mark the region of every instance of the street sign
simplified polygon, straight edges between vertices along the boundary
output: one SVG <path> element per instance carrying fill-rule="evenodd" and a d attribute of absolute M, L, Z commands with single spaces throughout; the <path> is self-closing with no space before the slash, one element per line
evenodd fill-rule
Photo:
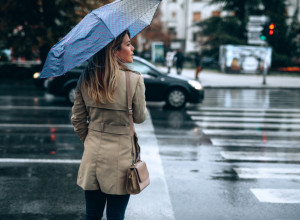
<path fill-rule="evenodd" d="M 249 16 L 249 20 L 247 25 L 247 29 L 248 33 L 247 32 L 248 40 L 248 44 L 259 45 L 265 45 L 267 44 L 265 40 L 262 40 L 261 36 L 261 32 L 264 30 L 264 26 L 267 21 L 268 21 L 268 17 L 264 16 Z"/>

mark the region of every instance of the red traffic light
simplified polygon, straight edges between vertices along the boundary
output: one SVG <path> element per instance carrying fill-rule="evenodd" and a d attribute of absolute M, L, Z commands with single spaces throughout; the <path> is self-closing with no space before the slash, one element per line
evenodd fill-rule
<path fill-rule="evenodd" d="M 273 35 L 274 33 L 275 25 L 276 24 L 272 23 L 268 26 L 269 30 L 269 35 Z"/>
<path fill-rule="evenodd" d="M 272 30 L 276 29 L 275 28 L 275 23 L 274 25 L 273 23 L 269 25 L 269 29 Z"/>

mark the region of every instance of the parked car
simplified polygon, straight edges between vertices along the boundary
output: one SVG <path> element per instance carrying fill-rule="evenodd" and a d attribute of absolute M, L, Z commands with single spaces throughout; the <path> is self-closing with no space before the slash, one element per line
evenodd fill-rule
<path fill-rule="evenodd" d="M 202 85 L 197 81 L 188 79 L 182 76 L 161 73 L 154 65 L 142 58 L 134 56 L 133 63 L 127 64 L 130 69 L 140 72 L 143 76 L 146 88 L 146 92 L 145 96 L 147 101 L 166 101 L 167 105 L 173 108 L 182 108 L 187 102 L 194 103 L 201 103 L 204 98 L 204 91 Z M 80 75 L 83 71 L 86 65 L 86 62 L 80 66 L 59 77 L 47 79 L 44 83 L 49 93 L 60 96 L 65 96 L 67 101 L 72 104 L 74 102 L 75 92 L 75 88 L 77 84 L 77 81 Z"/>

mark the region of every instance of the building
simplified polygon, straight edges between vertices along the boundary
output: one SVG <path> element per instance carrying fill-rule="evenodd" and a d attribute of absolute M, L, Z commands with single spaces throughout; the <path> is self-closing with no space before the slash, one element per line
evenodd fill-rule
<path fill-rule="evenodd" d="M 196 26 L 193 25 L 200 21 L 208 18 L 212 16 L 221 16 L 220 5 L 210 5 L 210 0 L 164 0 L 161 4 L 162 17 L 162 21 L 165 26 L 166 31 L 170 34 L 172 41 L 170 45 L 170 49 L 182 49 L 186 53 L 193 52 L 197 51 L 201 49 L 198 42 L 202 40 L 198 33 L 200 29 Z"/>
<path fill-rule="evenodd" d="M 212 16 L 223 16 L 227 14 L 221 11 L 221 5 L 211 5 L 209 0 L 165 0 L 161 2 L 161 7 L 162 15 L 161 20 L 164 25 L 165 32 L 168 32 L 171 38 L 170 49 L 175 50 L 180 48 L 186 53 L 195 52 L 201 50 L 200 43 L 204 40 L 199 34 L 199 27 L 193 25 L 198 22 L 206 19 Z M 299 0 L 287 0 L 287 12 L 291 22 L 296 10 L 299 6 Z M 298 21 L 300 21 L 300 14 L 298 9 Z"/>

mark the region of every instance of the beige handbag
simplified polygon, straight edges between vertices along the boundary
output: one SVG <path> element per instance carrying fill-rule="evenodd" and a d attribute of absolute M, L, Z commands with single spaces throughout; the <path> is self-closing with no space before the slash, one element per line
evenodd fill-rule
<path fill-rule="evenodd" d="M 131 156 L 132 154 L 132 165 L 128 168 L 127 172 L 127 176 L 126 189 L 129 194 L 137 194 L 139 193 L 150 184 L 150 182 L 149 173 L 145 162 L 140 160 L 140 147 L 138 143 L 138 139 L 136 134 L 134 131 L 132 104 L 131 92 L 130 87 L 129 73 L 125 71 L 126 79 L 126 86 L 127 94 L 128 108 L 129 120 L 130 130 L 130 134 L 132 145 Z M 134 155 L 134 150 L 135 148 L 136 156 L 134 156 Z"/>

